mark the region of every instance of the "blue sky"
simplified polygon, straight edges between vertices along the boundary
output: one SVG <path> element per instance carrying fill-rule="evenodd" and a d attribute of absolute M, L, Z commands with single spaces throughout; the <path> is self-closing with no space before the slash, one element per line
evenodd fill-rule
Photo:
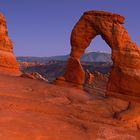
<path fill-rule="evenodd" d="M 125 26 L 134 42 L 136 42 L 140 47 L 140 20 L 139 16 L 140 12 L 140 0 L 129 0 L 125 1 L 111 0 L 0 0 L 0 9 L 4 14 L 6 18 L 9 31 L 9 35 L 14 43 L 14 51 L 17 56 L 47 56 L 67 54 L 70 52 L 70 37 L 71 31 L 73 27 L 83 13 L 84 11 L 93 10 L 104 10 L 122 14 L 126 17 Z M 100 37 L 96 37 L 92 42 L 90 46 L 87 50 L 90 51 L 104 51 L 109 52 L 110 48 L 106 44 Z"/>

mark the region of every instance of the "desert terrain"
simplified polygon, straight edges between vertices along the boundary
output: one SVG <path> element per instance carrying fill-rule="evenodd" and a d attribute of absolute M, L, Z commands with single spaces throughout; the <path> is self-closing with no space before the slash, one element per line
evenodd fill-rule
<path fill-rule="evenodd" d="M 79 89 L 75 87 L 62 87 L 64 86 L 50 84 L 42 81 L 19 77 L 3 75 L 0 75 L 0 105 L 0 139 L 3 140 L 67 140 L 95 140 L 93 139 L 102 140 L 140 140 L 140 120 L 139 116 L 140 110 L 135 111 L 135 107 L 139 108 L 139 105 L 135 103 L 126 101 L 111 97 L 105 97 L 105 85 L 106 81 L 105 79 L 101 80 L 97 77 L 95 86 L 92 90 L 86 89 L 86 91 Z"/>
<path fill-rule="evenodd" d="M 67 61 L 60 61 L 37 62 L 18 62 L 13 51 L 13 43 L 8 35 L 8 31 L 4 15 L 0 12 L 0 140 L 140 140 L 140 70 L 140 48 L 131 39 L 127 31 L 123 25 L 125 19 L 123 16 L 109 12 L 103 11 L 86 11 L 73 28 L 71 35 L 71 51 Z M 92 61 L 88 62 L 81 62 L 80 59 L 84 54 L 85 50 L 88 46 L 93 38 L 98 35 L 101 35 L 104 40 L 105 40 L 112 50 L 111 56 L 112 62 L 100 62 L 92 63 Z"/>

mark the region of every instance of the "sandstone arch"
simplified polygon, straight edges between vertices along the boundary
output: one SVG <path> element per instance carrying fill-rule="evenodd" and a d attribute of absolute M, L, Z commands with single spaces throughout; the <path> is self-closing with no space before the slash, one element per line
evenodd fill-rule
<path fill-rule="evenodd" d="M 124 21 L 124 17 L 120 15 L 102 11 L 88 11 L 83 14 L 83 15 L 77 23 L 72 31 L 71 38 L 71 46 L 72 46 L 69 60 L 67 66 L 66 71 L 64 75 L 64 79 L 68 82 L 70 82 L 83 85 L 84 81 L 84 72 L 82 67 L 80 63 L 80 59 L 83 54 L 85 50 L 89 45 L 92 39 L 98 35 L 102 35 L 101 36 L 112 50 L 112 56 L 113 64 L 111 73 L 107 87 L 107 94 L 117 96 L 121 96 L 122 94 L 126 96 L 131 96 L 131 98 L 140 97 L 140 50 L 137 45 L 133 42 L 131 40 L 130 36 L 129 36 L 127 31 L 123 26 Z"/>
<path fill-rule="evenodd" d="M 16 60 L 16 58 L 13 53 L 13 44 L 11 40 L 8 35 L 8 31 L 5 18 L 1 12 L 0 15 L 0 73 L 4 74 L 15 75 L 20 75 L 19 66 Z"/>

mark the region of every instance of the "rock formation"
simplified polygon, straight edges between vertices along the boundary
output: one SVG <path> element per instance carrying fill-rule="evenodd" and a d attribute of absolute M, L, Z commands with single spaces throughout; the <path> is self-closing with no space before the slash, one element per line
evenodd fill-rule
<path fill-rule="evenodd" d="M 46 82 L 48 82 L 48 80 L 42 76 L 42 75 L 37 72 L 34 72 L 30 73 L 22 73 L 20 76 L 20 77 L 32 79 L 38 80 Z"/>
<path fill-rule="evenodd" d="M 96 90 L 98 88 L 98 84 L 89 96 L 86 92 L 82 90 L 70 87 L 66 87 L 57 85 L 48 84 L 44 82 L 27 78 L 15 77 L 4 75 L 0 75 L 0 136 L 0 140 L 140 140 L 140 104 L 132 104 L 126 101 L 111 97 L 106 98 L 103 96 L 104 92 L 103 91 L 104 87 L 100 86 L 100 88 L 103 92 L 99 94 Z M 95 78 L 95 84 L 96 82 L 96 76 Z"/>
<path fill-rule="evenodd" d="M 82 67 L 80 63 L 80 59 L 83 54 L 85 50 L 89 45 L 93 38 L 94 38 L 98 35 L 100 35 L 105 41 L 112 50 L 112 58 L 113 64 L 112 69 L 107 87 L 107 95 L 111 95 L 124 98 L 128 98 L 138 100 L 140 96 L 140 84 L 139 86 L 140 80 L 140 50 L 137 45 L 133 42 L 132 41 L 127 31 L 123 26 L 124 21 L 124 17 L 120 15 L 102 11 L 89 11 L 84 13 L 84 14 L 77 23 L 72 31 L 71 38 L 71 45 L 72 47 L 69 60 L 68 59 L 68 63 L 64 77 L 65 81 L 83 85 L 82 84 L 84 83 L 85 75 L 85 74 Z"/>
<path fill-rule="evenodd" d="M 85 86 L 92 88 L 94 84 L 94 75 L 87 69 L 86 68 L 85 75 Z"/>
<path fill-rule="evenodd" d="M 13 75 L 18 75 L 20 74 L 19 67 L 19 66 L 13 53 L 13 44 L 8 35 L 8 31 L 5 18 L 4 17 L 2 13 L 0 13 L 0 73 L 8 74 Z"/>

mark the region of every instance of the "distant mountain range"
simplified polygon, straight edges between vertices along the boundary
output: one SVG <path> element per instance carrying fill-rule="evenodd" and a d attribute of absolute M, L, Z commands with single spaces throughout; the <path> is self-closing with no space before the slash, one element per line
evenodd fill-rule
<path fill-rule="evenodd" d="M 64 61 L 66 61 L 69 57 L 69 55 L 62 55 L 58 56 L 44 57 L 39 57 L 21 56 L 17 57 L 17 60 L 20 62 L 32 62 L 45 63 L 51 60 Z M 88 52 L 90 53 L 86 53 L 82 56 L 81 61 L 94 62 L 111 62 L 111 54 L 102 52 Z"/>

